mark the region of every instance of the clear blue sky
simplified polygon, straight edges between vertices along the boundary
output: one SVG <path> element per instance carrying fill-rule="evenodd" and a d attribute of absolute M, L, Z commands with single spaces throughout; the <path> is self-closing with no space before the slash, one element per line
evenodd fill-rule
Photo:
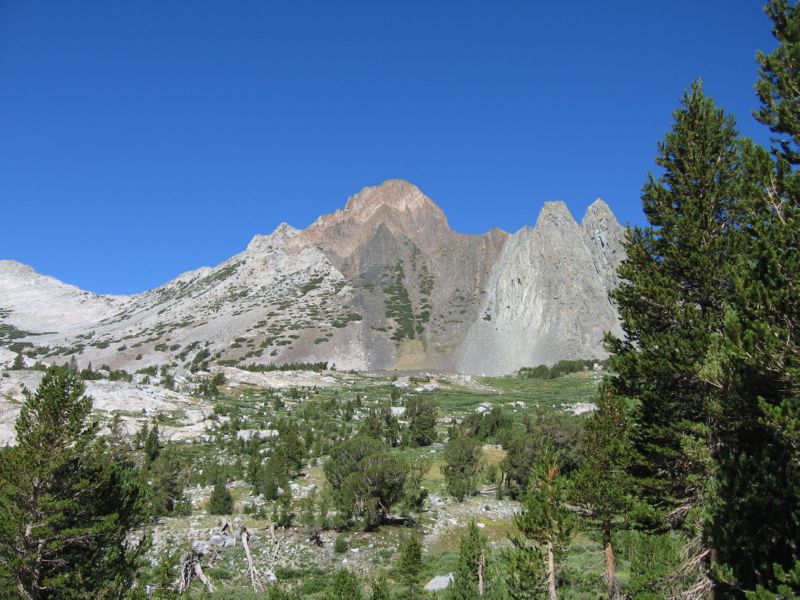
<path fill-rule="evenodd" d="M 243 249 L 253 234 L 271 232 L 282 220 L 300 228 L 343 205 L 348 196 L 391 177 L 411 180 L 444 209 L 454 229 L 472 234 L 497 226 L 512 232 L 534 222 L 544 200 L 563 199 L 578 220 L 595 197 L 604 197 L 622 222 L 642 223 L 639 193 L 682 92 L 695 77 L 703 77 L 706 91 L 738 118 L 740 131 L 766 143 L 769 134 L 750 115 L 755 106 L 756 50 L 775 47 L 761 2 L 744 0 L 518 2 L 492 1 L 195 1 L 0 1 L 0 258 L 12 258 L 94 292 L 129 293 L 157 286 L 187 269 L 216 264 Z"/>

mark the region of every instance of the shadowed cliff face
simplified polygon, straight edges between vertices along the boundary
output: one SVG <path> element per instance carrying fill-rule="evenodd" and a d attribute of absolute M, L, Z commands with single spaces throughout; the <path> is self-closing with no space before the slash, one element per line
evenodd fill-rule
<path fill-rule="evenodd" d="M 189 363 L 198 352 L 207 351 L 212 361 L 243 364 L 329 361 L 341 368 L 461 371 L 468 373 L 506 373 L 525 366 L 567 358 L 603 356 L 602 335 L 607 330 L 620 334 L 616 313 L 607 293 L 617 283 L 616 268 L 624 256 L 621 244 L 623 231 L 603 201 L 592 204 L 579 227 L 562 203 L 546 203 L 534 227 L 510 235 L 496 228 L 480 236 L 453 233 L 443 212 L 415 186 L 399 179 L 366 188 L 348 200 L 344 209 L 322 216 L 304 231 L 282 224 L 271 235 L 255 237 L 245 251 L 216 267 L 191 271 L 154 290 L 123 298 L 95 296 L 40 275 L 13 262 L 0 262 L 0 322 L 25 331 L 48 334 L 26 338 L 50 349 L 42 354 L 72 350 L 79 360 L 135 369 L 167 362 Z M 35 297 L 36 314 L 26 309 L 26 289 L 47 291 Z M 70 306 L 69 318 L 60 318 L 58 304 Z"/>

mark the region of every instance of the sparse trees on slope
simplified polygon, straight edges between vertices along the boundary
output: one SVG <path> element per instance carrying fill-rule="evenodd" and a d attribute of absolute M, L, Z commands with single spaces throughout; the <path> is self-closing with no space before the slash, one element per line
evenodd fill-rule
<path fill-rule="evenodd" d="M 118 598 L 131 587 L 134 575 L 133 552 L 125 543 L 128 532 L 143 521 L 141 496 L 135 472 L 128 463 L 111 461 L 103 440 L 97 438 L 97 424 L 89 421 L 92 400 L 84 395 L 84 385 L 77 373 L 67 367 L 49 367 L 35 393 L 27 395 L 16 424 L 17 446 L 6 449 L 0 454 L 0 571 L 6 594 L 12 589 L 22 598 Z"/>

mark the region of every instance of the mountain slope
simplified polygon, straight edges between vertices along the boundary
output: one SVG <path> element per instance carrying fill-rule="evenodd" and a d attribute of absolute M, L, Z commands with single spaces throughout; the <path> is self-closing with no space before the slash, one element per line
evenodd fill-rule
<path fill-rule="evenodd" d="M 535 226 L 510 235 L 496 228 L 482 235 L 465 235 L 452 231 L 443 212 L 415 186 L 402 180 L 390 180 L 379 186 L 368 187 L 349 199 L 344 209 L 322 216 L 304 231 L 282 224 L 270 235 L 255 237 L 243 252 L 212 268 L 205 267 L 183 274 L 157 289 L 126 297 L 93 295 L 44 276 L 14 261 L 0 261 L 0 333 L 0 344 L 27 342 L 41 359 L 63 361 L 65 357 L 132 370 L 171 363 L 199 369 L 213 363 L 231 365 L 326 361 L 350 370 L 429 370 L 504 374 L 520 367 L 567 358 L 603 356 L 601 341 L 604 330 L 619 332 L 616 314 L 606 295 L 617 282 L 615 270 L 623 256 L 621 228 L 603 201 L 593 203 L 579 227 L 562 203 L 547 203 Z"/>

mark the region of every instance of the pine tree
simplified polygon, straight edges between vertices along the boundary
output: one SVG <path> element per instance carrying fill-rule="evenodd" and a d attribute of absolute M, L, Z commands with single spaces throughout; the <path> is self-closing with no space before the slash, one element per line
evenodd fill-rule
<path fill-rule="evenodd" d="M 542 550 L 539 546 L 520 536 L 511 537 L 512 548 L 504 552 L 503 559 L 505 570 L 504 583 L 506 596 L 511 600 L 540 600 L 547 591 L 547 574 Z"/>
<path fill-rule="evenodd" d="M 408 419 L 409 423 L 406 436 L 408 444 L 412 446 L 429 446 L 436 440 L 436 408 L 430 399 L 420 396 L 409 398 L 407 402 L 406 418 Z"/>
<path fill-rule="evenodd" d="M 154 461 L 157 457 L 160 451 L 160 434 L 158 424 L 155 424 L 147 433 L 144 439 L 144 449 L 146 461 L 147 463 Z"/>
<path fill-rule="evenodd" d="M 419 597 L 420 593 L 419 589 L 422 564 L 422 543 L 417 533 L 413 533 L 402 542 L 399 551 L 399 555 L 397 569 L 401 579 L 406 589 L 407 593 L 406 598 L 413 599 Z"/>
<path fill-rule="evenodd" d="M 142 498 L 135 473 L 130 464 L 109 460 L 109 451 L 103 440 L 97 437 L 98 424 L 89 420 L 92 402 L 84 393 L 84 385 L 77 373 L 69 367 L 53 367 L 47 369 L 35 393 L 27 395 L 16 424 L 17 445 L 0 452 L 0 568 L 1 584 L 7 594 L 12 588 L 21 598 L 118 597 L 133 585 L 135 549 L 128 549 L 126 538 L 129 532 L 143 521 Z"/>
<path fill-rule="evenodd" d="M 572 529 L 572 521 L 571 516 L 565 505 L 567 494 L 566 482 L 559 472 L 559 465 L 552 448 L 546 448 L 539 460 L 531 479 L 530 485 L 522 499 L 521 513 L 516 515 L 514 519 L 515 524 L 524 537 L 544 550 L 548 596 L 550 600 L 557 600 L 557 565 L 559 558 L 570 538 Z"/>
<path fill-rule="evenodd" d="M 385 575 L 382 574 L 372 582 L 371 589 L 370 600 L 391 600 L 391 590 Z"/>
<path fill-rule="evenodd" d="M 447 591 L 446 597 L 450 600 L 476 600 L 486 594 L 487 586 L 486 576 L 487 572 L 487 561 L 488 551 L 487 540 L 475 523 L 471 521 L 466 532 L 461 538 L 459 552 L 459 560 L 452 584 Z"/>
<path fill-rule="evenodd" d="M 224 481 L 220 480 L 215 484 L 208 502 L 208 513 L 214 515 L 230 515 L 233 511 L 233 500 L 231 495 L 226 486 Z"/>
<path fill-rule="evenodd" d="M 360 583 L 358 577 L 353 573 L 345 568 L 341 568 L 336 574 L 331 585 L 326 594 L 326 600 L 362 600 L 363 596 Z"/>
<path fill-rule="evenodd" d="M 150 481 L 149 492 L 150 513 L 152 517 L 176 514 L 189 514 L 191 510 L 191 504 L 185 496 L 184 491 L 188 478 L 188 473 L 186 469 L 172 444 L 168 444 L 159 454 L 157 458 L 142 470 L 143 480 Z"/>
<path fill-rule="evenodd" d="M 444 453 L 445 464 L 441 467 L 447 483 L 448 492 L 458 501 L 462 501 L 468 496 L 474 494 L 477 484 L 477 475 L 482 454 L 480 443 L 473 437 L 466 435 L 456 435 L 449 440 L 445 446 Z"/>
<path fill-rule="evenodd" d="M 659 526 L 669 519 L 680 524 L 692 509 L 703 504 L 703 487 L 697 483 L 710 478 L 703 457 L 692 456 L 690 449 L 709 444 L 710 434 L 708 427 L 715 400 L 715 388 L 698 375 L 714 330 L 719 331 L 727 262 L 731 256 L 727 231 L 736 212 L 743 183 L 741 145 L 732 119 L 704 95 L 700 82 L 694 82 L 683 98 L 671 131 L 659 145 L 658 165 L 664 170 L 658 179 L 651 174 L 643 189 L 642 202 L 650 226 L 631 229 L 625 244 L 627 257 L 618 270 L 623 283 L 612 293 L 621 314 L 626 340 L 610 340 L 611 368 L 618 375 L 612 380 L 617 394 L 635 399 L 639 403 L 632 440 L 638 456 L 633 468 L 642 497 L 650 503 Z"/>
<path fill-rule="evenodd" d="M 590 524 L 600 532 L 605 558 L 605 581 L 609 600 L 617 600 L 620 596 L 616 573 L 616 562 L 612 541 L 612 535 L 619 525 L 620 520 L 629 508 L 630 479 L 626 471 L 629 462 L 628 439 L 628 420 L 625 400 L 614 393 L 609 382 L 604 379 L 595 397 L 596 411 L 589 416 L 585 424 L 582 445 L 584 460 L 574 479 L 574 490 L 577 502 L 588 510 Z"/>
<path fill-rule="evenodd" d="M 21 370 L 25 368 L 24 365 L 24 360 L 21 353 L 17 353 L 12 366 L 12 370 Z"/>
<path fill-rule="evenodd" d="M 745 217 L 738 220 L 735 234 L 742 249 L 737 260 L 731 261 L 729 295 L 725 308 L 723 332 L 717 336 L 709 357 L 706 376 L 721 390 L 719 417 L 716 422 L 718 485 L 710 535 L 719 563 L 716 575 L 721 588 L 735 595 L 758 584 L 775 592 L 792 584 L 790 579 L 783 581 L 779 574 L 800 566 L 800 448 L 800 284 L 800 176 L 796 168 L 800 161 L 800 7 L 795 3 L 773 0 L 765 7 L 779 45 L 771 54 L 759 53 L 760 77 L 756 87 L 762 106 L 755 116 L 777 134 L 771 160 L 765 152 L 753 149 L 749 176 L 751 189 Z"/>

